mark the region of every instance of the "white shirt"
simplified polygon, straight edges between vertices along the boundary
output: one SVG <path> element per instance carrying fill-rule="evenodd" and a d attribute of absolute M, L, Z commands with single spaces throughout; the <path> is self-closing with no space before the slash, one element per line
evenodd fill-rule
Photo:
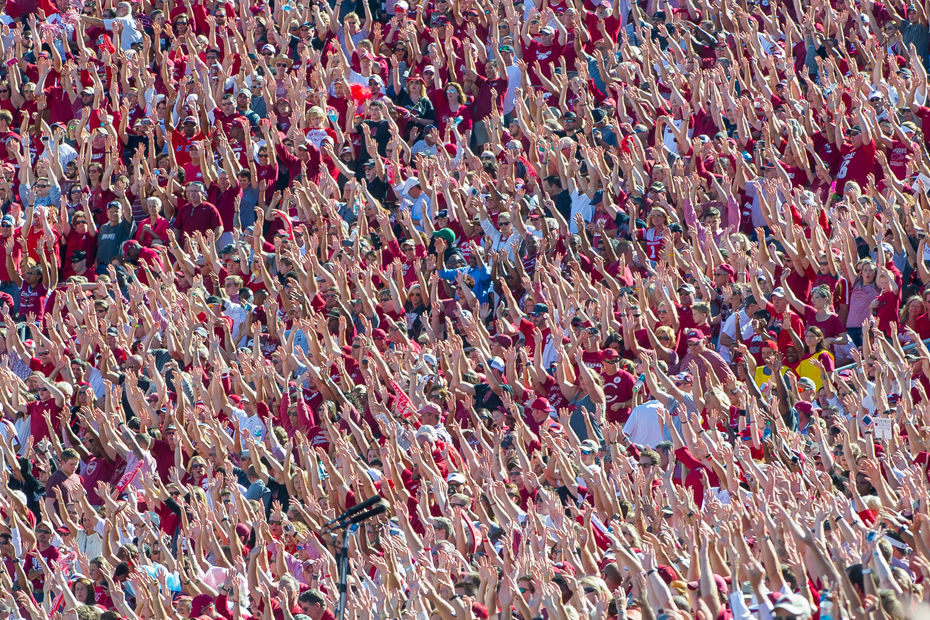
<path fill-rule="evenodd" d="M 678 156 L 678 143 L 676 139 L 675 134 L 668 125 L 663 125 L 663 145 L 672 153 Z M 676 128 L 680 130 L 683 122 L 680 118 L 672 121 Z"/>
<path fill-rule="evenodd" d="M 519 259 L 517 254 L 522 244 L 523 238 L 518 234 L 513 232 L 505 238 L 499 230 L 487 219 L 482 219 L 480 222 L 482 228 L 485 233 L 491 240 L 491 246 L 483 248 L 487 251 L 495 251 L 506 250 L 509 256 L 509 260 L 514 262 Z"/>
<path fill-rule="evenodd" d="M 731 314 L 726 321 L 721 329 L 721 334 L 726 334 L 735 342 L 740 340 L 747 341 L 751 338 L 754 332 L 751 319 L 743 309 L 738 314 L 740 323 L 741 339 L 736 338 L 736 321 L 737 313 Z M 729 347 L 718 344 L 718 352 L 725 362 L 730 363 Z"/>
<path fill-rule="evenodd" d="M 522 81 L 522 71 L 515 65 L 511 65 L 506 68 L 508 79 L 508 87 L 505 94 L 502 112 L 506 115 L 512 113 L 515 108 L 516 101 L 514 92 L 516 88 L 521 87 Z"/>
<path fill-rule="evenodd" d="M 259 415 L 250 416 L 243 410 L 233 406 L 233 413 L 237 416 L 240 427 L 240 433 L 247 429 L 256 442 L 265 437 L 266 428 Z M 245 451 L 246 447 L 244 437 L 241 441 L 241 449 Z"/>
<path fill-rule="evenodd" d="M 59 162 L 62 169 L 66 167 L 68 163 L 76 159 L 78 155 L 77 151 L 72 147 L 65 143 L 61 143 L 58 148 L 59 152 Z M 50 161 L 53 149 L 49 144 L 45 149 L 39 159 L 45 159 Z"/>
<path fill-rule="evenodd" d="M 578 229 L 575 220 L 576 213 L 581 213 L 586 222 L 590 222 L 593 218 L 595 209 L 591 204 L 591 198 L 584 193 L 579 193 L 577 191 L 570 193 L 571 203 L 571 208 L 570 217 L 568 223 L 571 234 L 578 234 Z"/>
<path fill-rule="evenodd" d="M 113 22 L 118 21 L 122 23 L 123 28 L 119 35 L 122 51 L 125 52 L 131 49 L 132 44 L 142 42 L 142 33 L 137 29 L 135 19 L 130 15 L 122 17 L 118 17 L 114 19 L 107 19 L 103 20 L 105 29 L 112 31 Z"/>
<path fill-rule="evenodd" d="M 651 400 L 632 409 L 630 416 L 623 429 L 633 443 L 653 448 L 659 443 L 666 439 L 657 414 L 658 409 L 664 407 L 658 400 Z"/>

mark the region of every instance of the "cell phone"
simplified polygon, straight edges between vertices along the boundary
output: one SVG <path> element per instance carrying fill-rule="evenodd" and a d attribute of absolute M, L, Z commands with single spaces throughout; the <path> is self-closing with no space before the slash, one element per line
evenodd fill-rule
<path fill-rule="evenodd" d="M 866 537 L 867 541 L 868 542 L 872 542 L 876 539 L 877 532 L 873 530 L 868 532 Z"/>
<path fill-rule="evenodd" d="M 873 420 L 871 416 L 867 415 L 866 415 L 862 418 L 862 422 L 865 427 L 871 427 Z"/>

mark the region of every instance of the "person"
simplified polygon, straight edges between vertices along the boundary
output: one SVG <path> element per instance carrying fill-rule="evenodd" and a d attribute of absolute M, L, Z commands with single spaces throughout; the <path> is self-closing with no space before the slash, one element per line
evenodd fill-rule
<path fill-rule="evenodd" d="M 8 56 L 0 81 L 0 615 L 33 620 L 238 619 L 625 620 L 860 620 L 919 616 L 930 580 L 928 444 L 930 254 L 924 196 L 930 189 L 927 6 L 907 3 L 760 3 L 734 10 L 729 3 L 522 2 L 261 2 L 0 2 L 0 42 Z M 324 535 L 347 511 L 354 522 L 347 537 L 346 604 L 340 604 L 340 538 Z"/>
<path fill-rule="evenodd" d="M 132 217 L 131 207 L 128 201 L 124 199 L 120 201 L 112 201 L 107 204 L 106 211 L 108 222 L 101 226 L 97 233 L 96 270 L 98 276 L 107 273 L 113 261 L 121 255 L 123 244 L 132 237 L 135 229 L 135 223 Z"/>

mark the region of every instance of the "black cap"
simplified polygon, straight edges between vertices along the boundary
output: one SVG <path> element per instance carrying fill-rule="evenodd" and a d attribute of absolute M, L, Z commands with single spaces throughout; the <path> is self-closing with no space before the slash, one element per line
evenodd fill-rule
<path fill-rule="evenodd" d="M 538 316 L 543 314 L 547 314 L 550 310 L 546 304 L 538 303 L 533 306 L 530 314 L 534 316 Z"/>
<path fill-rule="evenodd" d="M 220 297 L 212 295 L 206 298 L 206 302 L 208 305 L 211 304 L 221 304 L 224 302 L 223 301 Z"/>
<path fill-rule="evenodd" d="M 363 167 L 375 167 L 376 164 L 374 159 L 369 159 L 364 162 L 363 163 Z"/>
<path fill-rule="evenodd" d="M 78 250 L 73 253 L 70 260 L 72 262 L 77 262 L 81 260 L 86 260 L 87 256 L 86 252 L 82 250 Z"/>
<path fill-rule="evenodd" d="M 228 243 L 221 249 L 219 253 L 222 254 L 231 254 L 235 252 L 236 248 L 234 244 L 230 243 Z"/>

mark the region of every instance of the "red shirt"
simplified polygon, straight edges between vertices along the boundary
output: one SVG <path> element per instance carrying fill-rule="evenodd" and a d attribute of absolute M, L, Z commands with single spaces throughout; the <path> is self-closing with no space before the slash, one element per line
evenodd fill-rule
<path fill-rule="evenodd" d="M 206 140 L 206 136 L 199 132 L 189 139 L 184 133 L 176 129 L 171 133 L 172 145 L 175 152 L 175 156 L 178 166 L 182 166 L 193 161 L 189 153 L 191 144 L 196 141 Z"/>
<path fill-rule="evenodd" d="M 70 260 L 72 255 L 78 251 L 83 251 L 87 253 L 86 265 L 96 265 L 96 254 L 97 244 L 96 237 L 88 232 L 81 234 L 72 226 L 71 230 L 65 238 L 65 253 L 63 257 L 62 272 L 62 280 L 76 274 Z"/>
<path fill-rule="evenodd" d="M 837 185 L 837 191 L 841 191 L 847 181 L 854 181 L 861 187 L 866 187 L 868 183 L 868 175 L 874 172 L 875 164 L 876 146 L 874 140 L 857 148 L 844 144 L 841 151 L 842 157 L 839 170 L 836 175 Z"/>
<path fill-rule="evenodd" d="M 42 401 L 36 401 L 27 404 L 27 415 L 30 415 L 30 420 L 31 434 L 36 444 L 45 438 L 51 434 L 44 418 L 44 412 L 48 411 L 50 415 L 50 419 L 53 427 L 52 431 L 57 435 L 60 431 L 58 417 L 59 409 L 54 398 L 49 398 L 48 400 Z"/>
<path fill-rule="evenodd" d="M 7 268 L 7 255 L 8 253 L 5 244 L 6 237 L 0 237 L 0 281 L 6 282 L 13 281 Z M 14 242 L 12 251 L 10 252 L 14 266 L 19 266 L 22 258 L 22 247 L 18 242 Z"/>
<path fill-rule="evenodd" d="M 897 323 L 899 318 L 898 313 L 900 298 L 900 287 L 897 292 L 890 290 L 880 295 L 877 299 L 878 304 L 877 315 L 877 326 L 879 331 L 887 334 L 890 333 L 890 326 L 892 322 Z"/>
<path fill-rule="evenodd" d="M 197 206 L 187 203 L 183 208 L 179 209 L 175 226 L 178 230 L 182 231 L 185 236 L 191 234 L 195 231 L 199 231 L 204 234 L 209 230 L 213 230 L 222 225 L 222 219 L 215 205 L 206 201 Z"/>
<path fill-rule="evenodd" d="M 603 387 L 606 403 L 606 415 L 609 422 L 625 424 L 631 412 L 631 407 L 622 407 L 614 410 L 614 405 L 628 401 L 633 397 L 633 388 L 636 382 L 636 378 L 628 372 L 619 368 L 617 373 L 613 375 L 603 374 L 604 383 Z"/>
<path fill-rule="evenodd" d="M 31 289 L 24 279 L 21 285 L 20 300 L 20 319 L 25 319 L 28 313 L 35 313 L 38 320 L 42 320 L 45 310 L 45 302 L 48 295 L 48 289 L 40 282 L 36 289 Z"/>

